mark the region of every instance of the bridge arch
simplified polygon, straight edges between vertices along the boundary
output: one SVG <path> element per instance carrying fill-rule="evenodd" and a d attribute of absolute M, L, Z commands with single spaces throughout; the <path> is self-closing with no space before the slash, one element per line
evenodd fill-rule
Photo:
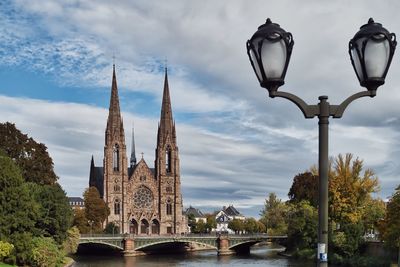
<path fill-rule="evenodd" d="M 212 245 L 206 242 L 204 242 L 189 240 L 179 239 L 181 240 L 160 240 L 143 244 L 136 247 L 135 248 L 136 251 L 151 250 L 153 247 L 154 249 L 160 246 L 162 246 L 170 244 L 170 245 L 177 244 L 183 244 L 181 245 L 187 244 L 191 244 L 191 243 L 200 245 L 208 247 L 208 248 L 217 250 L 217 246 L 215 245 L 216 244 Z"/>
<path fill-rule="evenodd" d="M 79 242 L 78 249 L 83 246 L 92 247 L 97 247 L 106 248 L 119 251 L 123 251 L 124 250 L 123 245 L 121 242 L 116 243 L 106 242 L 98 240 L 94 241 L 83 241 Z"/>

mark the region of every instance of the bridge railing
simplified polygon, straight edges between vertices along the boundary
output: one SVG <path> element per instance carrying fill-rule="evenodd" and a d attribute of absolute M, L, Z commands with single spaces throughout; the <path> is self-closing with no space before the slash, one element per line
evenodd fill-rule
<path fill-rule="evenodd" d="M 83 238 L 122 238 L 126 236 L 123 234 L 81 234 L 80 237 Z"/>

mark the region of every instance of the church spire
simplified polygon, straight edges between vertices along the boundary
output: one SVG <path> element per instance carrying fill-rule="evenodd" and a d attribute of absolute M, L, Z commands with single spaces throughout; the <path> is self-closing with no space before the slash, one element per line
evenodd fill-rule
<path fill-rule="evenodd" d="M 130 162 L 131 168 L 135 166 L 137 162 L 136 156 L 135 153 L 135 148 L 134 131 L 134 127 L 132 123 L 132 134 L 131 153 Z"/>
<path fill-rule="evenodd" d="M 163 136 L 165 136 L 169 133 L 173 133 L 173 123 L 172 112 L 170 96 L 169 90 L 168 77 L 168 72 L 166 67 L 165 69 L 165 73 L 164 86 L 162 104 L 160 121 L 159 130 L 159 134 Z"/>
<path fill-rule="evenodd" d="M 110 133 L 111 134 L 118 132 L 123 135 L 123 124 L 120 111 L 120 107 L 119 100 L 117 82 L 116 77 L 115 64 L 113 64 L 113 72 L 112 79 L 111 96 L 110 100 L 109 113 L 107 123 L 107 127 L 106 131 Z"/>

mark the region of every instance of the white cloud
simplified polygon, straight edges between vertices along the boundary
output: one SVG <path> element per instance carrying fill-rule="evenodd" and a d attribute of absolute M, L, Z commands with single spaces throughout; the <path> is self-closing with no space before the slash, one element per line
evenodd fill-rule
<path fill-rule="evenodd" d="M 11 12 L 2 11 L 0 37 L 3 41 L 0 45 L 1 65 L 27 68 L 47 75 L 62 85 L 81 87 L 109 87 L 111 57 L 116 54 L 118 83 L 121 91 L 150 94 L 155 103 L 160 103 L 163 77 L 162 68 L 164 58 L 168 58 L 173 109 L 177 118 L 194 115 L 191 120 L 180 119 L 177 126 L 182 158 L 183 179 L 194 179 L 190 187 L 201 188 L 202 184 L 215 184 L 226 192 L 238 192 L 238 188 L 250 192 L 279 191 L 280 197 L 285 197 L 293 176 L 317 162 L 318 135 L 317 120 L 305 120 L 293 104 L 281 99 L 267 99 L 266 91 L 260 88 L 248 62 L 244 43 L 268 16 L 294 35 L 295 44 L 285 86 L 281 89 L 297 94 L 311 104 L 317 104 L 319 95 L 328 95 L 331 104 L 337 104 L 351 94 L 361 90 L 351 66 L 347 50 L 348 41 L 373 12 L 375 19 L 391 31 L 399 32 L 400 18 L 397 14 L 399 3 L 394 0 L 379 2 L 368 0 L 325 2 L 309 0 L 300 2 L 285 0 L 279 2 L 265 1 L 210 1 L 188 2 L 178 0 L 159 3 L 144 1 L 88 1 L 82 2 L 34 0 L 30 1 L 15 1 Z M 395 54 L 387 80 L 374 99 L 362 99 L 350 105 L 342 120 L 331 120 L 330 147 L 331 155 L 350 152 L 364 159 L 367 166 L 372 166 L 381 178 L 384 194 L 389 195 L 397 183 L 400 167 L 395 159 L 399 157 L 399 109 L 400 65 Z M 49 145 L 63 177 L 87 176 L 86 155 L 77 156 L 76 152 L 95 153 L 97 162 L 101 161 L 103 135 L 105 123 L 106 110 L 91 106 L 68 103 L 50 103 L 37 100 L 7 98 L 1 97 L 6 106 L 0 108 L 5 119 L 15 121 L 21 129 Z M 134 118 L 137 131 L 138 150 L 153 156 L 157 118 L 139 117 L 125 113 L 126 128 Z M 233 195 L 213 194 L 221 200 L 207 200 L 209 205 L 227 201 Z M 237 199 L 238 205 L 245 205 L 253 200 Z M 198 195 L 189 199 L 204 204 Z M 77 164 L 65 162 L 74 160 L 75 153 Z M 19 106 L 22 101 L 30 109 Z M 130 130 L 125 129 L 127 138 Z"/>

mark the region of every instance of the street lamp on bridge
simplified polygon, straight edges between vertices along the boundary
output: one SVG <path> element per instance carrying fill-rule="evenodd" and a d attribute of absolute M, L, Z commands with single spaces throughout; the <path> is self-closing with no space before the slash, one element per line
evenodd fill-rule
<path fill-rule="evenodd" d="M 349 43 L 349 52 L 352 64 L 361 85 L 367 89 L 350 96 L 339 105 L 332 105 L 327 101 L 328 96 L 319 96 L 319 105 L 309 105 L 300 98 L 288 92 L 278 91 L 279 87 L 284 84 L 284 80 L 289 63 L 294 41 L 291 33 L 287 32 L 268 18 L 265 24 L 261 25 L 247 43 L 247 52 L 252 66 L 261 86 L 267 89 L 271 98 L 281 97 L 289 100 L 298 106 L 307 119 L 319 117 L 319 198 L 318 213 L 319 217 L 318 230 L 318 266 L 323 267 L 327 266 L 328 240 L 328 131 L 329 117 L 341 118 L 348 105 L 353 101 L 362 97 L 374 97 L 379 86 L 383 85 L 397 44 L 395 34 L 390 32 L 370 18 L 367 24 L 362 26 Z"/>

